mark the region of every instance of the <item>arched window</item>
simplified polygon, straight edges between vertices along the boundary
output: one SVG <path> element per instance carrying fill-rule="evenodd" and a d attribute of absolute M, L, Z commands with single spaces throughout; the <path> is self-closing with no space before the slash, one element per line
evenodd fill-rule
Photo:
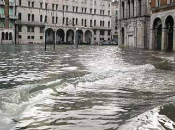
<path fill-rule="evenodd" d="M 22 16 L 20 12 L 18 15 L 18 20 L 22 20 Z"/>
<path fill-rule="evenodd" d="M 160 7 L 160 0 L 156 0 L 156 7 Z"/>
<path fill-rule="evenodd" d="M 10 31 L 9 36 L 9 40 L 12 40 L 12 33 Z"/>
<path fill-rule="evenodd" d="M 130 0 L 128 0 L 128 14 L 130 18 Z"/>
<path fill-rule="evenodd" d="M 124 6 L 124 2 L 122 2 L 122 7 L 123 19 L 125 16 L 125 11 Z"/>
<path fill-rule="evenodd" d="M 138 14 L 140 17 L 141 13 L 141 0 L 138 0 Z"/>
<path fill-rule="evenodd" d="M 6 35 L 6 39 L 4 40 L 8 40 L 8 32 L 6 32 L 5 37 Z"/>

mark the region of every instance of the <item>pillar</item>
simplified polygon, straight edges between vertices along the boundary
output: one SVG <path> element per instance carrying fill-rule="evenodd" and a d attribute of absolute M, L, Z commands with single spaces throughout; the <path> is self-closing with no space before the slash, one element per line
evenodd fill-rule
<path fill-rule="evenodd" d="M 85 41 L 85 32 L 83 32 L 83 39 L 82 39 L 84 43 Z"/>
<path fill-rule="evenodd" d="M 161 46 L 161 50 L 165 50 L 166 48 L 165 46 L 166 42 L 165 44 L 166 40 L 166 28 L 164 23 L 162 23 L 162 37 Z"/>
<path fill-rule="evenodd" d="M 173 50 L 175 50 L 175 26 L 173 29 Z"/>
<path fill-rule="evenodd" d="M 46 35 L 44 30 L 43 37 L 43 39 L 42 40 L 44 45 L 46 41 L 45 38 L 46 38 L 45 34 Z"/>
<path fill-rule="evenodd" d="M 68 42 L 66 40 L 66 33 L 65 31 L 64 37 L 63 41 L 64 39 L 64 42 Z"/>
<path fill-rule="evenodd" d="M 76 45 L 76 35 L 77 31 L 74 31 L 74 45 Z"/>
<path fill-rule="evenodd" d="M 55 31 L 55 34 L 54 43 L 56 46 L 57 36 L 57 31 Z"/>

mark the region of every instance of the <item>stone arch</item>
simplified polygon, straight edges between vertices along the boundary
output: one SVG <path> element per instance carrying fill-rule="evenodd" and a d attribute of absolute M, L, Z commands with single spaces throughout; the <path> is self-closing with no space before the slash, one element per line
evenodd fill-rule
<path fill-rule="evenodd" d="M 68 29 L 70 30 L 67 30 L 66 35 L 66 42 L 69 44 L 74 44 L 74 31 L 72 29 Z"/>
<path fill-rule="evenodd" d="M 65 43 L 64 39 L 65 35 L 65 33 L 63 29 L 58 29 L 56 33 L 57 37 L 56 41 L 57 41 L 58 44 L 64 44 Z"/>
<path fill-rule="evenodd" d="M 9 35 L 7 31 L 5 34 L 5 40 L 8 40 L 9 39 Z"/>
<path fill-rule="evenodd" d="M 92 32 L 90 30 L 86 30 L 85 33 L 85 39 L 86 43 L 90 45 L 91 43 L 92 45 Z"/>
<path fill-rule="evenodd" d="M 54 43 L 55 35 L 54 30 L 52 28 L 48 28 L 47 30 L 46 28 L 45 35 L 45 43 L 48 44 L 53 44 Z"/>
<path fill-rule="evenodd" d="M 6 33 L 2 32 L 2 40 L 5 40 L 5 34 Z"/>
<path fill-rule="evenodd" d="M 166 41 L 165 42 L 165 46 L 167 51 L 172 51 L 173 49 L 173 35 L 174 21 L 173 17 L 170 15 L 165 19 L 165 25 L 166 29 L 165 34 Z"/>
<path fill-rule="evenodd" d="M 156 18 L 153 23 L 153 36 L 154 40 L 153 41 L 153 45 L 154 49 L 158 50 L 162 50 L 162 22 L 160 18 Z"/>
<path fill-rule="evenodd" d="M 83 31 L 82 30 L 78 30 L 76 31 L 77 35 L 78 39 L 77 38 L 78 44 L 83 44 Z"/>
<path fill-rule="evenodd" d="M 12 40 L 12 32 L 10 32 L 9 35 L 9 40 Z"/>

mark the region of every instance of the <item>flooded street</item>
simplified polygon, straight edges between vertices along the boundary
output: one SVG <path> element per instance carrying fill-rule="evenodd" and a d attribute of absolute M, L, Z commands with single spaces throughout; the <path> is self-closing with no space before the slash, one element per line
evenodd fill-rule
<path fill-rule="evenodd" d="M 173 115 L 175 114 L 175 106 L 173 102 L 175 99 L 175 53 L 158 52 L 142 50 L 133 50 L 121 49 L 116 46 L 80 46 L 78 50 L 73 46 L 57 46 L 55 53 L 52 46 L 48 46 L 47 52 L 44 51 L 44 46 L 38 45 L 0 45 L 0 130 L 119 130 L 175 130 L 175 119 Z"/>

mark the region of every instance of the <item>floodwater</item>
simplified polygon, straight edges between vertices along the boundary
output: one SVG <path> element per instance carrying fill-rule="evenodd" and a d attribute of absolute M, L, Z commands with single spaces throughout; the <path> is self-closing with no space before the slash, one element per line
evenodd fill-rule
<path fill-rule="evenodd" d="M 46 53 L 42 45 L 0 45 L 0 130 L 174 130 L 175 128 L 175 71 L 175 54 L 171 53 L 159 52 L 143 50 L 121 49 L 116 46 L 80 46 L 78 50 L 73 46 L 57 46 L 55 52 L 52 45 L 48 46 Z"/>

